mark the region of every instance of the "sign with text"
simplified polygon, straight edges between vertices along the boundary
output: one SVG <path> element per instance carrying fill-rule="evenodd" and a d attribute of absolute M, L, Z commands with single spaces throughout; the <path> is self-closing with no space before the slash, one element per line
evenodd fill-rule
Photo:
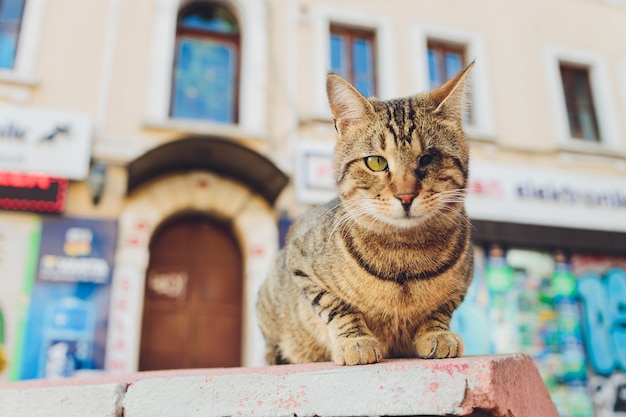
<path fill-rule="evenodd" d="M 76 112 L 49 110 L 28 107 L 0 106 L 0 169 L 6 171 L 15 171 L 24 173 L 35 172 L 51 176 L 79 180 L 85 179 L 88 172 L 91 148 L 92 132 L 91 120 L 87 115 Z"/>
<path fill-rule="evenodd" d="M 42 212 L 59 213 L 64 210 L 69 182 L 67 179 L 46 177 L 45 175 L 25 174 L 13 172 L 5 172 L 0 170 L 0 209 Z"/>
<path fill-rule="evenodd" d="M 113 263 L 117 231 L 116 221 L 63 218 L 47 218 L 43 221 L 36 279 L 32 292 L 23 347 L 20 379 L 69 377 L 79 372 L 103 369 Z"/>
<path fill-rule="evenodd" d="M 470 218 L 474 219 L 598 230 L 617 231 L 626 231 L 626 177 L 580 173 L 557 169 L 550 169 L 482 161 L 476 161 L 470 165 L 470 180 L 466 207 Z"/>

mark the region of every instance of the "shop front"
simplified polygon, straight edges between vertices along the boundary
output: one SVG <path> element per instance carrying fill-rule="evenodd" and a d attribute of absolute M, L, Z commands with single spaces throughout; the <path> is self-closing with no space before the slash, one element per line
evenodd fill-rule
<path fill-rule="evenodd" d="M 626 408 L 624 397 L 626 390 L 626 340 L 624 307 L 626 298 L 626 182 L 621 178 L 489 163 L 476 163 L 473 167 L 467 206 L 474 228 L 474 240 L 476 248 L 475 279 L 466 300 L 454 316 L 454 327 L 464 335 L 468 354 L 524 352 L 532 356 L 562 415 L 608 417 L 624 415 Z"/>

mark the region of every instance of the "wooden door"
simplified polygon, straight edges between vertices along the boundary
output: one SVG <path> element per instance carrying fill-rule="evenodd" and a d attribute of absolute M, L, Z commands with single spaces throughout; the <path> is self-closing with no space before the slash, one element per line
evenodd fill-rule
<path fill-rule="evenodd" d="M 242 259 L 236 240 L 229 229 L 207 217 L 192 215 L 171 221 L 157 230 L 150 246 L 150 261 L 146 279 L 139 366 L 140 370 L 172 369 L 239 366 L 241 350 L 242 290 Z"/>

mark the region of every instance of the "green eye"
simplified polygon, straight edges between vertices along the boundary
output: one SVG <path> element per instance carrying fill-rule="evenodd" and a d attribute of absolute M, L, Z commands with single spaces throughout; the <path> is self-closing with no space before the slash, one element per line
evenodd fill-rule
<path fill-rule="evenodd" d="M 372 171 L 379 172 L 387 170 L 388 166 L 388 163 L 386 159 L 380 156 L 369 156 L 365 158 L 365 162 L 368 168 L 372 170 Z"/>

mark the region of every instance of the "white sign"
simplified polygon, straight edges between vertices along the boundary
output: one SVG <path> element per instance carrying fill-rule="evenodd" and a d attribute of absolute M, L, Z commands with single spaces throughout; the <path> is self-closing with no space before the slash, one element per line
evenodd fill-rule
<path fill-rule="evenodd" d="M 474 161 L 470 167 L 470 180 L 468 197 L 466 203 L 468 215 L 474 219 L 586 229 L 613 231 L 626 231 L 626 177 L 585 174 L 555 169 L 546 169 L 480 161 Z"/>
<path fill-rule="evenodd" d="M 319 204 L 327 202 L 336 196 L 335 187 L 335 180 L 333 172 L 333 154 L 334 142 L 312 142 L 300 142 L 298 149 L 296 179 L 295 177 L 298 200 L 303 203 L 314 204 Z"/>
<path fill-rule="evenodd" d="M 0 106 L 0 170 L 43 174 L 53 177 L 58 177 L 79 180 L 83 179 L 87 176 L 91 150 L 92 130 L 90 118 L 82 113 L 39 109 L 27 107 Z"/>

